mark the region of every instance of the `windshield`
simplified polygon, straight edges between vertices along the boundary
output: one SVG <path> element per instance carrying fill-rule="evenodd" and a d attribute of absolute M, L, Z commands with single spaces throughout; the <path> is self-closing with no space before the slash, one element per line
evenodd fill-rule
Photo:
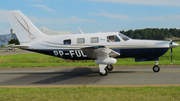
<path fill-rule="evenodd" d="M 107 36 L 107 42 L 119 42 L 121 40 L 115 35 L 111 35 L 113 36 Z"/>
<path fill-rule="evenodd" d="M 120 37 L 125 41 L 130 40 L 128 39 L 132 39 L 122 34 L 119 34 Z"/>

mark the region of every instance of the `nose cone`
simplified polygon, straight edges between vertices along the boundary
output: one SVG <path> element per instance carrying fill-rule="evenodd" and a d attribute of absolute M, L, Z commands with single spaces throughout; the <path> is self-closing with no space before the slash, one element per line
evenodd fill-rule
<path fill-rule="evenodd" d="M 170 48 L 174 48 L 180 45 L 174 42 L 173 41 L 171 45 L 170 43 Z"/>

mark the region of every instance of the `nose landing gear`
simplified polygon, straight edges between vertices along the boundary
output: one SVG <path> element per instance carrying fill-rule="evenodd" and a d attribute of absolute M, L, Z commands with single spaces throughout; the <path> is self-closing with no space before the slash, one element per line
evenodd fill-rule
<path fill-rule="evenodd" d="M 159 62 L 157 60 L 154 67 L 153 68 L 154 73 L 155 72 L 159 72 L 160 71 L 160 67 L 158 66 Z"/>

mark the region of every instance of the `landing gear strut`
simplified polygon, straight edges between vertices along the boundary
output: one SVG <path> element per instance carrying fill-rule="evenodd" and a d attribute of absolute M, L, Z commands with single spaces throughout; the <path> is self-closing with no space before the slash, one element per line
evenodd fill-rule
<path fill-rule="evenodd" d="M 159 62 L 157 60 L 156 63 L 154 67 L 153 68 L 154 73 L 155 72 L 159 72 L 160 71 L 160 67 L 158 66 Z"/>

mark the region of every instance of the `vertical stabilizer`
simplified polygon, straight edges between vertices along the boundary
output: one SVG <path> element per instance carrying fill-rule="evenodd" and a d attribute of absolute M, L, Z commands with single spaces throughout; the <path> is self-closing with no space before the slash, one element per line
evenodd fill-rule
<path fill-rule="evenodd" d="M 44 35 L 31 21 L 20 11 L 18 10 L 15 10 L 11 11 L 7 11 L 6 14 L 7 15 L 10 22 L 12 26 L 14 31 L 15 31 L 17 37 L 20 43 L 23 44 L 31 42 L 38 39 L 42 39 L 46 37 L 45 33 Z"/>

